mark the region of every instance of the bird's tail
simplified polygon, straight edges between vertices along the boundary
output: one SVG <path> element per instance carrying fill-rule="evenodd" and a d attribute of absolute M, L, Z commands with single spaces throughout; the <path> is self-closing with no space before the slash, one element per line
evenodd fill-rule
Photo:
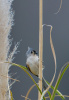
<path fill-rule="evenodd" d="M 43 76 L 42 79 L 42 85 L 44 90 L 47 90 L 45 89 L 49 86 L 48 85 L 45 80 Z"/>

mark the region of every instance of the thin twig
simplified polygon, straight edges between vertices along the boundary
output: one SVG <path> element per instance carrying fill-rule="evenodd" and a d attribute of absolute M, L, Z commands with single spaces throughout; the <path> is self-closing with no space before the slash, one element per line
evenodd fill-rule
<path fill-rule="evenodd" d="M 31 91 L 36 85 L 35 84 L 31 86 L 26 95 L 26 96 L 25 100 L 27 100 L 28 97 Z M 38 84 L 38 83 L 37 82 L 37 84 Z"/>
<path fill-rule="evenodd" d="M 3 75 L 0 75 L 6 78 L 12 79 L 12 80 L 20 82 L 19 80 L 11 78 L 7 76 Z"/>
<path fill-rule="evenodd" d="M 26 97 L 21 95 L 21 97 L 25 98 L 27 100 L 27 99 L 32 100 Z"/>

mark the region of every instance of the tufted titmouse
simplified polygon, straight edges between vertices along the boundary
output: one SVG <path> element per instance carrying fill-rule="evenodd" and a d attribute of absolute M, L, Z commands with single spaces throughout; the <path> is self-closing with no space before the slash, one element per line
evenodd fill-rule
<path fill-rule="evenodd" d="M 39 77 L 39 58 L 36 51 L 33 49 L 29 47 L 28 46 L 28 51 L 26 53 L 27 58 L 26 61 L 26 66 L 29 71 L 36 76 Z M 42 81 L 43 89 L 45 90 L 48 86 L 44 78 L 45 77 L 42 77 Z"/>

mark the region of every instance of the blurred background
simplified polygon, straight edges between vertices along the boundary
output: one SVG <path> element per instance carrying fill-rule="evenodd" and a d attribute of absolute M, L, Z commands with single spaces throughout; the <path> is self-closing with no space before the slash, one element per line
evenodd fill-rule
<path fill-rule="evenodd" d="M 13 9 L 15 14 L 14 15 L 14 26 L 12 27 L 11 34 L 11 39 L 13 38 L 11 49 L 11 52 L 16 43 L 20 41 L 20 44 L 17 50 L 18 51 L 19 51 L 15 56 L 15 58 L 13 62 L 21 65 L 26 66 L 25 61 L 26 63 L 26 52 L 29 46 L 33 48 L 38 52 L 39 50 L 39 0 L 14 0 L 12 6 Z M 57 12 L 60 6 L 60 1 L 62 0 L 43 0 L 43 24 L 49 24 L 53 26 L 52 34 L 52 38 L 55 50 L 57 61 L 57 72 L 53 86 L 54 86 L 57 79 L 57 77 L 61 68 L 65 63 L 69 61 L 69 25 L 69 0 L 63 0 L 62 5 L 62 6 L 59 13 L 57 14 L 53 14 Z M 9 71 L 9 73 L 12 77 L 17 79 L 21 81 L 20 82 L 16 82 L 12 85 L 11 89 L 13 94 L 14 100 L 24 100 L 24 98 L 20 96 L 22 95 L 25 96 L 30 87 L 34 84 L 27 74 L 22 70 L 19 68 L 15 66 L 12 66 Z M 47 81 L 50 82 L 53 76 L 54 72 L 54 61 L 50 45 L 50 28 L 44 26 L 43 31 L 43 35 L 44 39 L 43 40 L 43 63 L 45 67 L 44 72 L 44 76 Z M 64 75 L 62 79 L 58 88 L 59 91 L 64 95 L 69 95 L 69 68 Z M 34 87 L 29 96 L 30 99 L 33 100 L 37 100 L 38 98 L 38 91 L 36 87 Z M 36 81 L 37 82 L 38 82 L 38 78 L 35 76 L 31 74 Z M 57 97 L 56 96 L 55 100 L 61 100 L 61 98 Z M 69 98 L 66 98 L 66 100 L 69 100 Z M 49 100 L 48 98 L 47 100 Z"/>

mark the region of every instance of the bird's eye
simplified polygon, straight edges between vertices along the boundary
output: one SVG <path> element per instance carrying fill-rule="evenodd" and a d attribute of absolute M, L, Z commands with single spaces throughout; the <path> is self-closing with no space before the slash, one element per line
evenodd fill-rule
<path fill-rule="evenodd" d="M 35 52 L 37 51 L 33 50 L 32 49 L 31 54 L 35 54 Z"/>
<path fill-rule="evenodd" d="M 31 51 L 31 55 L 33 52 L 34 51 Z"/>
<path fill-rule="evenodd" d="M 31 54 L 39 54 L 34 50 L 33 51 L 32 49 Z"/>

